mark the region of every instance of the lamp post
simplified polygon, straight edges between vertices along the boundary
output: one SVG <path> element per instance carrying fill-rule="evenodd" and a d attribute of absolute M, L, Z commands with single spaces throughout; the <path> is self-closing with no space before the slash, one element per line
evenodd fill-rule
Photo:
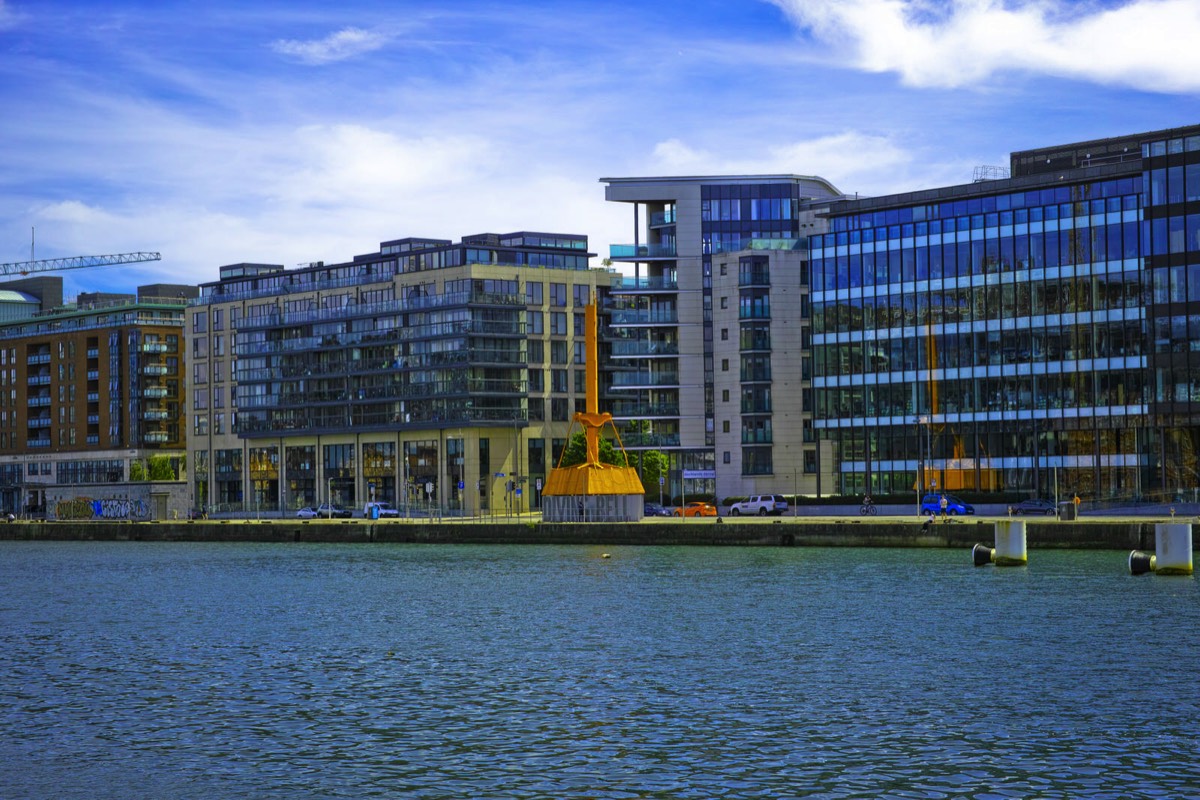
<path fill-rule="evenodd" d="M 327 496 L 328 516 L 332 520 L 333 504 L 332 485 L 334 478 L 331 476 L 327 478 Z"/>

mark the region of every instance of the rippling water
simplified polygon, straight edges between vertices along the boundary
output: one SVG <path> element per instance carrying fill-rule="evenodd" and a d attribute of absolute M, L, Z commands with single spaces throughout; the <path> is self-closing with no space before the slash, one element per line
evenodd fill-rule
<path fill-rule="evenodd" d="M 1200 592 L 1192 578 L 1129 577 L 1123 553 L 1033 551 L 1028 569 L 973 568 L 966 550 L 623 548 L 538 547 L 3 542 L 0 549 L 0 796 L 4 798 L 842 798 L 1200 798 L 1198 647 Z"/>

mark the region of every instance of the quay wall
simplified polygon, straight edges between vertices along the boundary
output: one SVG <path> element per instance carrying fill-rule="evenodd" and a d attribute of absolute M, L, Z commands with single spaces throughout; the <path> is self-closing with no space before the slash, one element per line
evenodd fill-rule
<path fill-rule="evenodd" d="M 966 523 L 930 524 L 905 520 L 859 521 L 861 520 L 799 519 L 750 522 L 703 520 L 625 523 L 554 524 L 537 521 L 486 522 L 376 521 L 354 520 L 314 521 L 266 520 L 230 520 L 127 522 L 22 521 L 0 525 L 0 541 L 69 541 L 377 543 L 640 545 L 743 546 L 962 547 L 970 548 L 977 543 L 992 544 L 994 537 L 993 520 L 974 520 Z M 1117 549 L 1154 549 L 1154 520 L 1027 521 L 1027 548 Z"/>

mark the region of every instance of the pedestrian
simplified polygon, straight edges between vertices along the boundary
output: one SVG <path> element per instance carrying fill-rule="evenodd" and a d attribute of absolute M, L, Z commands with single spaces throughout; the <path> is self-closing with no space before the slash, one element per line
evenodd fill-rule
<path fill-rule="evenodd" d="M 948 500 L 944 494 L 940 498 L 940 508 L 941 518 L 944 523 L 948 518 Z"/>

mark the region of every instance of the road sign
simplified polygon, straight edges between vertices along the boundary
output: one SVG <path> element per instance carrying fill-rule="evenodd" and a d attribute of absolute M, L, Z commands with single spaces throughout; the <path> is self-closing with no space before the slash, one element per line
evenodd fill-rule
<path fill-rule="evenodd" d="M 503 472 L 498 472 L 494 473 L 494 478 L 501 478 L 505 477 L 505 473 Z"/>
<path fill-rule="evenodd" d="M 665 478 L 664 476 L 660 476 L 658 480 L 660 487 L 665 485 Z"/>
<path fill-rule="evenodd" d="M 457 487 L 460 491 L 461 490 L 465 489 L 465 482 L 460 480 Z"/>
<path fill-rule="evenodd" d="M 433 490 L 433 486 L 434 486 L 432 482 L 426 482 L 425 486 L 425 490 L 427 494 L 431 494 Z"/>

